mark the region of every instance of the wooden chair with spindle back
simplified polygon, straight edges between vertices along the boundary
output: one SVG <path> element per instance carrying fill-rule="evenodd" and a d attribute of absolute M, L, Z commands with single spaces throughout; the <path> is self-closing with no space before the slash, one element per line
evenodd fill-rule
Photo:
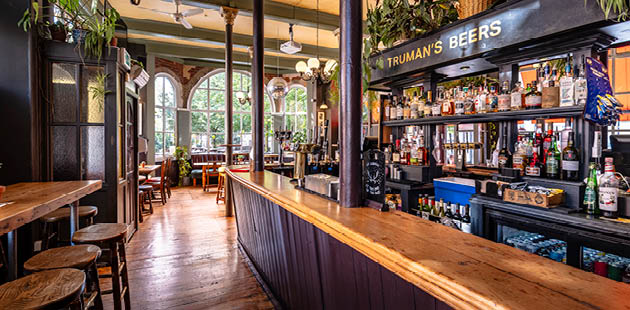
<path fill-rule="evenodd" d="M 160 170 L 160 176 L 159 178 L 155 177 L 148 180 L 147 180 L 146 184 L 153 186 L 154 190 L 159 191 L 160 196 L 160 200 L 163 205 L 166 204 L 166 195 L 167 188 L 165 184 L 166 182 L 167 165 L 167 161 L 163 161 L 161 164 Z"/>

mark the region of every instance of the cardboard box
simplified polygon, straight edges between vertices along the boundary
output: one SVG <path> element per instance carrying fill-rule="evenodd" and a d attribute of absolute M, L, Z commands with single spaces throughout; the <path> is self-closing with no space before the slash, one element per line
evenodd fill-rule
<path fill-rule="evenodd" d="M 503 200 L 507 202 L 530 205 L 539 207 L 548 208 L 553 208 L 558 206 L 564 203 L 564 193 L 552 195 L 546 195 L 538 193 L 527 192 L 514 190 L 509 188 L 504 190 L 503 196 Z"/>

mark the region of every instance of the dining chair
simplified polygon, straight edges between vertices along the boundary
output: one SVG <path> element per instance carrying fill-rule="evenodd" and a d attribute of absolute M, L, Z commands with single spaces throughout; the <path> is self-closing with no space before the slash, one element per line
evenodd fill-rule
<path fill-rule="evenodd" d="M 167 188 L 165 184 L 166 182 L 167 167 L 167 163 L 168 159 L 161 163 L 160 173 L 160 177 L 158 178 L 159 177 L 150 178 L 146 183 L 146 184 L 153 186 L 154 190 L 158 190 L 160 195 L 160 200 L 164 206 L 165 203 L 166 205 Z"/>

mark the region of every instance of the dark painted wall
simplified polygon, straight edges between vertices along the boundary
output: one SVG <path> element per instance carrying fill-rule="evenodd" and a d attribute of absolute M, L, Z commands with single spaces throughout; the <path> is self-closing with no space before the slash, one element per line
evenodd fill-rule
<path fill-rule="evenodd" d="M 0 12 L 0 41 L 2 45 L 0 52 L 0 162 L 4 164 L 0 171 L 0 185 L 7 185 L 24 181 L 29 181 L 33 179 L 31 159 L 32 155 L 31 146 L 31 125 L 32 117 L 30 68 L 29 63 L 29 35 L 17 27 L 16 23 L 22 17 L 23 13 L 28 6 L 29 0 L 3 0 Z"/>
<path fill-rule="evenodd" d="M 365 256 L 279 206 L 273 203 L 237 182 L 231 182 L 233 190 L 239 241 L 254 264 L 257 270 L 284 308 L 289 309 L 391 309 L 446 310 L 450 307 Z"/>

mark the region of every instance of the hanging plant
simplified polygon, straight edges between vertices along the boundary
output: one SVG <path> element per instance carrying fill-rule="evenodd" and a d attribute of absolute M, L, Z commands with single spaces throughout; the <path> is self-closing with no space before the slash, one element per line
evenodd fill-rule
<path fill-rule="evenodd" d="M 108 75 L 102 72 L 95 75 L 96 84 L 88 86 L 88 92 L 91 93 L 91 97 L 94 102 L 96 102 L 102 112 L 104 105 L 106 95 L 112 91 L 106 90 L 106 82 Z"/>
<path fill-rule="evenodd" d="M 630 3 L 626 0 L 595 0 L 598 4 L 602 10 L 607 20 L 611 14 L 611 13 L 617 16 L 617 21 L 626 21 L 630 16 Z M 585 0 L 585 5 L 586 3 L 587 0 Z"/>

